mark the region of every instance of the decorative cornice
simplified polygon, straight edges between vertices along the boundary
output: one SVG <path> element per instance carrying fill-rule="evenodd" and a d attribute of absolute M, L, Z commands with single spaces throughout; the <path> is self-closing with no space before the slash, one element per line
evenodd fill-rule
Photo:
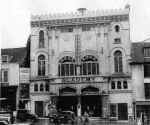
<path fill-rule="evenodd" d="M 42 27 L 47 26 L 52 27 L 61 26 L 72 25 L 89 24 L 94 24 L 105 23 L 113 21 L 120 21 L 129 20 L 129 9 L 117 9 L 119 10 L 115 10 L 97 11 L 88 11 L 83 15 L 82 15 L 79 13 L 62 14 L 44 15 L 39 15 L 31 16 L 31 27 Z"/>

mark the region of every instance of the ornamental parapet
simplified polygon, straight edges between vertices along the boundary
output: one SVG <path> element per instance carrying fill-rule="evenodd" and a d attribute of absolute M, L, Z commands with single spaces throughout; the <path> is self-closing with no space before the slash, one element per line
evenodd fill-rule
<path fill-rule="evenodd" d="M 56 14 L 50 15 L 52 14 L 38 15 L 32 15 L 31 18 L 31 27 L 46 26 L 58 26 L 71 25 L 75 25 L 85 23 L 85 24 L 94 23 L 102 23 L 108 21 L 117 21 L 128 20 L 129 18 L 129 8 L 125 8 L 127 9 L 121 9 L 105 10 L 99 11 L 101 10 L 91 11 L 87 11 L 83 14 L 77 12 L 73 13 Z"/>

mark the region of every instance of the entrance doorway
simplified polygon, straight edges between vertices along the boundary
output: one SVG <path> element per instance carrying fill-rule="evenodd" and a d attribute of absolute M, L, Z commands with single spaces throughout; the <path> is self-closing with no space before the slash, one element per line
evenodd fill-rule
<path fill-rule="evenodd" d="M 101 103 L 102 105 L 101 101 L 101 97 L 98 95 L 84 95 L 86 96 L 82 96 L 81 99 L 81 106 L 82 114 L 83 116 L 84 112 L 87 112 L 88 113 L 90 117 L 100 117 L 102 114 L 102 107 Z"/>
<path fill-rule="evenodd" d="M 43 101 L 35 101 L 35 112 L 39 117 L 43 116 Z"/>
<path fill-rule="evenodd" d="M 76 114 L 77 114 L 77 96 L 59 96 L 58 99 L 57 106 L 57 110 L 62 111 L 69 111 L 67 110 L 72 111 Z"/>
<path fill-rule="evenodd" d="M 59 95 L 57 101 L 57 110 L 66 111 L 67 110 L 75 112 L 76 115 L 77 113 L 77 102 L 76 89 L 75 89 L 71 87 L 66 87 L 59 90 Z"/>
<path fill-rule="evenodd" d="M 81 91 L 82 95 L 81 100 L 81 106 L 82 114 L 83 116 L 84 112 L 86 112 L 92 117 L 100 117 L 102 114 L 102 99 L 100 95 L 99 94 L 99 89 L 95 87 L 91 86 L 87 86 L 87 87 L 82 89 Z"/>

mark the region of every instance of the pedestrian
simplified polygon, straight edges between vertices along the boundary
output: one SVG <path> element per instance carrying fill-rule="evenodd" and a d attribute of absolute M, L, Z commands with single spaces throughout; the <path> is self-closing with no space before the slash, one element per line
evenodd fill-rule
<path fill-rule="evenodd" d="M 82 125 L 88 125 L 89 124 L 89 120 L 88 116 L 89 116 L 87 112 L 85 110 L 84 117 L 84 124 Z"/>

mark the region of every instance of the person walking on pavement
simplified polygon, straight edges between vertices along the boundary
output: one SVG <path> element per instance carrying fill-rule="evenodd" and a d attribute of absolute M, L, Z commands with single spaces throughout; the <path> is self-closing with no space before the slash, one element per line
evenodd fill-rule
<path fill-rule="evenodd" d="M 84 117 L 84 124 L 82 125 L 88 125 L 89 124 L 89 120 L 88 116 L 89 116 L 87 112 L 85 110 Z"/>

